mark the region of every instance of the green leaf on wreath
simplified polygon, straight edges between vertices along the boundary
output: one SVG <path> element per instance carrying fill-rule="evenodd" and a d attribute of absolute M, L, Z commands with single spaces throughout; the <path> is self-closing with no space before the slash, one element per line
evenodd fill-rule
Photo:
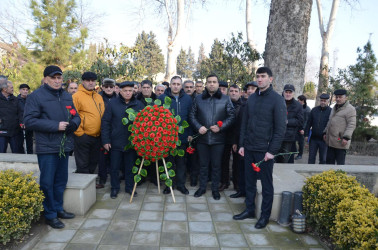
<path fill-rule="evenodd" d="M 176 156 L 177 154 L 177 150 L 175 149 L 171 150 L 170 152 L 172 156 Z"/>
<path fill-rule="evenodd" d="M 170 97 L 166 96 L 164 100 L 164 104 L 168 105 L 169 107 L 171 105 L 172 101 Z"/>
<path fill-rule="evenodd" d="M 164 173 L 162 174 L 160 174 L 160 179 L 164 181 L 165 180 L 167 179 L 167 175 Z"/>
<path fill-rule="evenodd" d="M 174 118 L 177 120 L 177 124 L 180 123 L 181 119 L 182 118 L 178 115 Z"/>
<path fill-rule="evenodd" d="M 175 171 L 172 169 L 171 169 L 168 171 L 169 177 L 174 177 L 175 175 Z"/>
<path fill-rule="evenodd" d="M 161 105 L 161 100 L 160 99 L 156 99 L 154 102 L 154 104 L 155 104 L 159 106 Z"/>
<path fill-rule="evenodd" d="M 128 139 L 130 142 L 134 139 L 133 138 L 132 136 L 129 136 Z"/>
<path fill-rule="evenodd" d="M 165 170 L 163 166 L 159 166 L 158 170 L 160 171 L 158 172 L 164 172 L 164 170 Z"/>
<path fill-rule="evenodd" d="M 179 149 L 178 151 L 178 155 L 181 157 L 183 157 L 185 155 L 185 151 L 183 149 Z"/>
<path fill-rule="evenodd" d="M 165 181 L 165 185 L 168 187 L 171 187 L 172 185 L 172 179 L 168 179 Z"/>
<path fill-rule="evenodd" d="M 145 160 L 144 163 L 145 166 L 148 166 L 152 163 L 148 160 Z"/>
<path fill-rule="evenodd" d="M 151 104 L 153 100 L 151 99 L 153 98 L 145 98 L 146 103 L 150 104 L 150 102 Z"/>
<path fill-rule="evenodd" d="M 135 175 L 134 178 L 134 182 L 137 183 L 141 181 L 141 176 L 139 175 Z"/>
<path fill-rule="evenodd" d="M 132 173 L 135 174 L 138 172 L 138 167 L 134 166 L 132 169 Z"/>
<path fill-rule="evenodd" d="M 183 128 L 188 128 L 189 127 L 189 123 L 185 120 L 184 120 L 181 125 L 182 125 Z"/>
<path fill-rule="evenodd" d="M 130 124 L 128 127 L 128 131 L 131 132 L 132 132 L 133 124 Z"/>
<path fill-rule="evenodd" d="M 176 143 L 177 146 L 181 146 L 181 140 L 178 140 Z"/>
<path fill-rule="evenodd" d="M 134 113 L 129 113 L 129 116 L 128 117 L 130 121 L 134 121 L 136 117 Z"/>
<path fill-rule="evenodd" d="M 135 109 L 129 108 L 128 109 L 127 108 L 125 112 L 129 114 L 132 113 L 136 112 L 133 110 Z"/>
<path fill-rule="evenodd" d="M 141 176 L 146 177 L 147 175 L 147 170 L 146 169 L 142 169 L 140 173 Z"/>
<path fill-rule="evenodd" d="M 172 163 L 171 162 L 167 162 L 166 164 L 167 168 L 171 168 L 172 167 Z"/>
<path fill-rule="evenodd" d="M 175 114 L 175 110 L 173 109 L 172 108 L 171 112 L 174 116 Z"/>
<path fill-rule="evenodd" d="M 132 148 L 133 147 L 131 143 L 127 144 L 124 148 L 124 151 L 126 151 Z"/>
<path fill-rule="evenodd" d="M 171 106 L 167 104 L 163 104 L 163 106 L 165 109 L 169 109 L 170 107 Z"/>
<path fill-rule="evenodd" d="M 129 121 L 128 120 L 125 116 L 122 120 L 123 125 L 127 125 Z"/>
<path fill-rule="evenodd" d="M 179 133 L 182 134 L 184 133 L 184 128 L 181 126 L 179 126 Z"/>
<path fill-rule="evenodd" d="M 139 166 L 141 163 L 141 161 L 139 157 L 135 162 L 135 164 Z"/>

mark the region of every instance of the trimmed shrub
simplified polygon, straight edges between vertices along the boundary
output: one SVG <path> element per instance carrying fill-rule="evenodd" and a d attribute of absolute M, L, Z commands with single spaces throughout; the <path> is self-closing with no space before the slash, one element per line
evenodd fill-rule
<path fill-rule="evenodd" d="M 12 170 L 0 171 L 0 240 L 4 245 L 12 239 L 21 239 L 30 229 L 32 221 L 38 220 L 40 216 L 40 212 L 43 211 L 43 207 L 42 203 L 44 198 L 43 194 L 35 180 L 32 174 L 26 174 Z"/>

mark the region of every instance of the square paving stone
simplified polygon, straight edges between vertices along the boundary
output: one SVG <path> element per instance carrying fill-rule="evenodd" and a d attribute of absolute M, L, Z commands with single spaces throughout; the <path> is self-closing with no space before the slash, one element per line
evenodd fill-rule
<path fill-rule="evenodd" d="M 214 232 L 214 228 L 212 223 L 210 222 L 189 222 L 189 229 L 191 233 L 212 233 Z"/>
<path fill-rule="evenodd" d="M 93 218 L 106 219 L 111 219 L 113 216 L 115 212 L 115 210 L 113 209 L 96 209 L 90 214 L 89 218 Z"/>
<path fill-rule="evenodd" d="M 102 245 L 129 245 L 132 234 L 132 232 L 122 231 L 106 231 L 100 243 Z"/>
<path fill-rule="evenodd" d="M 175 201 L 176 205 L 178 203 L 185 203 L 186 199 L 186 197 L 182 195 L 180 196 L 176 196 L 176 192 L 175 195 Z M 166 203 L 174 203 L 172 196 L 170 195 L 168 196 L 167 194 L 166 199 Z"/>
<path fill-rule="evenodd" d="M 110 231 L 134 231 L 135 225 L 136 225 L 136 221 L 134 220 L 113 220 L 108 229 Z"/>
<path fill-rule="evenodd" d="M 267 234 L 245 234 L 245 237 L 250 247 L 255 249 L 255 247 L 268 246 L 273 246 L 273 242 L 269 241 Z"/>
<path fill-rule="evenodd" d="M 201 212 L 199 211 L 207 212 L 209 211 L 208 207 L 206 203 L 187 203 L 187 211 L 190 212 Z"/>
<path fill-rule="evenodd" d="M 238 214 L 239 214 L 244 211 L 245 211 L 246 206 L 245 205 L 244 203 L 237 204 L 229 203 L 229 205 L 231 208 L 231 209 L 235 215 Z"/>
<path fill-rule="evenodd" d="M 32 249 L 35 250 L 52 250 L 50 249 L 59 250 L 63 250 L 66 246 L 68 244 L 64 243 L 44 243 L 40 242 Z"/>
<path fill-rule="evenodd" d="M 188 247 L 160 247 L 160 250 L 190 250 L 190 248 Z"/>
<path fill-rule="evenodd" d="M 268 229 L 266 228 L 261 229 L 257 229 L 256 230 L 255 225 L 257 221 L 256 219 L 249 219 L 250 222 L 247 222 L 245 219 L 245 223 L 239 223 L 239 225 L 243 233 L 263 233 L 268 232 Z"/>
<path fill-rule="evenodd" d="M 131 241 L 131 245 L 141 245 L 145 246 L 146 245 L 159 246 L 160 234 L 161 233 L 151 232 L 134 232 Z"/>
<path fill-rule="evenodd" d="M 141 201 L 135 202 L 134 200 L 131 204 L 129 201 L 125 201 L 121 202 L 118 208 L 118 210 L 140 210 L 141 208 L 142 203 Z"/>
<path fill-rule="evenodd" d="M 163 223 L 163 227 L 162 231 L 165 232 L 170 232 L 183 233 L 187 233 L 188 231 L 188 222 L 172 221 L 164 221 Z"/>
<path fill-rule="evenodd" d="M 116 245 L 99 245 L 97 249 L 98 250 L 127 250 L 128 248 L 128 246 Z"/>
<path fill-rule="evenodd" d="M 241 234 L 218 234 L 219 243 L 221 247 L 248 247 L 248 245 L 243 235 Z"/>
<path fill-rule="evenodd" d="M 161 221 L 163 218 L 163 212 L 149 211 L 141 211 L 139 216 L 139 220 L 152 221 Z"/>
<path fill-rule="evenodd" d="M 163 203 L 165 198 L 163 195 L 146 195 L 144 198 L 144 202 L 150 202 Z"/>
<path fill-rule="evenodd" d="M 54 230 L 50 231 L 42 238 L 41 242 L 53 242 L 60 243 L 69 242 L 72 238 L 76 232 L 76 230 Z"/>
<path fill-rule="evenodd" d="M 117 211 L 114 216 L 113 220 L 134 220 L 138 217 L 139 213 L 139 210 L 117 210 Z"/>
<path fill-rule="evenodd" d="M 156 232 L 160 232 L 162 227 L 162 222 L 160 221 L 138 221 L 135 228 L 135 231 L 144 231 L 148 232 L 152 231 Z"/>
<path fill-rule="evenodd" d="M 83 224 L 86 219 L 87 218 L 76 216 L 78 217 L 72 218 L 74 219 L 63 220 L 63 222 L 65 225 L 65 229 L 79 229 L 82 224 Z"/>
<path fill-rule="evenodd" d="M 130 246 L 129 246 L 128 250 L 159 250 L 159 246 L 148 246 L 136 245 L 132 245 Z"/>
<path fill-rule="evenodd" d="M 189 221 L 212 221 L 211 217 L 210 212 L 188 212 L 188 215 Z"/>
<path fill-rule="evenodd" d="M 110 220 L 106 219 L 87 219 L 81 227 L 81 229 L 87 229 L 98 230 L 102 231 L 101 230 L 105 231 L 108 227 L 110 223 Z"/>
<path fill-rule="evenodd" d="M 274 246 L 281 247 L 281 248 L 285 247 L 289 249 L 294 248 L 303 248 L 305 247 L 304 243 L 300 240 L 299 235 L 292 233 L 294 232 L 289 232 L 287 233 L 269 233 L 269 239 L 273 242 Z"/>
<path fill-rule="evenodd" d="M 219 246 L 216 235 L 214 234 L 190 234 L 190 246 L 193 247 L 217 247 Z"/>
<path fill-rule="evenodd" d="M 215 227 L 217 233 L 241 233 L 241 231 L 239 227 L 239 224 L 235 222 L 216 222 L 214 223 Z"/>
<path fill-rule="evenodd" d="M 115 201 L 111 200 L 113 201 L 96 201 L 92 208 L 93 210 L 98 209 L 116 209 L 119 205 L 119 201 Z"/>
<path fill-rule="evenodd" d="M 245 204 L 245 197 L 241 197 L 239 198 L 230 198 L 229 201 L 230 203 L 239 204 Z"/>
<path fill-rule="evenodd" d="M 210 203 L 218 204 L 227 203 L 227 199 L 225 198 L 223 194 L 221 194 L 221 198 L 219 200 L 215 200 L 212 196 L 208 197 L 207 198 L 207 202 Z"/>
<path fill-rule="evenodd" d="M 301 235 L 300 238 L 305 244 L 311 246 L 315 245 L 319 245 L 319 244 L 318 240 L 315 240 L 317 239 L 309 235 Z"/>
<path fill-rule="evenodd" d="M 268 230 L 271 232 L 281 233 L 282 232 L 290 232 L 292 231 L 288 228 L 290 227 L 285 227 L 278 224 L 274 222 L 270 222 L 267 226 Z"/>
<path fill-rule="evenodd" d="M 97 247 L 97 245 L 93 244 L 78 244 L 70 243 L 69 245 L 68 243 L 65 249 L 66 250 L 95 250 Z"/>
<path fill-rule="evenodd" d="M 165 206 L 165 211 L 186 211 L 186 204 L 184 203 L 166 203 Z"/>
<path fill-rule="evenodd" d="M 233 214 L 231 213 L 219 212 L 221 213 L 213 213 L 211 214 L 213 219 L 213 221 L 233 221 Z"/>
<path fill-rule="evenodd" d="M 231 211 L 231 207 L 227 204 L 229 203 L 220 203 L 222 204 L 214 203 L 209 203 L 209 210 L 212 212 L 229 212 Z"/>
<path fill-rule="evenodd" d="M 100 241 L 105 231 L 87 230 L 78 230 L 77 232 L 71 241 L 71 243 L 78 243 L 95 244 L 99 244 Z"/>
<path fill-rule="evenodd" d="M 185 212 L 176 212 L 166 211 L 168 212 L 164 212 L 164 220 L 167 221 L 185 221 L 187 220 L 187 216 Z"/>
<path fill-rule="evenodd" d="M 162 233 L 161 236 L 160 242 L 160 246 L 175 247 L 186 247 L 190 245 L 189 242 L 189 234 L 185 233 Z"/>
<path fill-rule="evenodd" d="M 142 210 L 153 211 L 163 211 L 164 208 L 163 203 L 159 203 L 145 202 L 144 204 L 143 202 Z"/>
<path fill-rule="evenodd" d="M 207 200 L 205 196 L 203 195 L 200 197 L 196 197 L 189 195 L 191 196 L 185 196 L 186 198 L 186 202 L 187 204 L 194 203 L 207 203 Z"/>

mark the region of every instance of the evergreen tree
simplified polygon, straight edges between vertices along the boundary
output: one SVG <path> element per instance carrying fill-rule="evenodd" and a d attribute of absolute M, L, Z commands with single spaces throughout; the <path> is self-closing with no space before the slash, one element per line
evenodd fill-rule
<path fill-rule="evenodd" d="M 201 74 L 201 67 L 202 61 L 207 59 L 207 56 L 205 55 L 205 51 L 203 43 L 202 42 L 199 49 L 198 58 L 195 68 L 195 71 L 193 75 L 193 77 L 197 80 L 201 79 L 202 75 Z"/>
<path fill-rule="evenodd" d="M 74 16 L 74 10 L 76 6 L 75 0 L 45 0 L 41 2 L 36 0 L 31 0 L 30 5 L 33 17 L 36 23 L 36 26 L 33 32 L 27 31 L 28 38 L 35 46 L 34 53 L 43 64 L 55 64 L 63 67 L 69 65 L 73 55 L 83 49 L 85 39 L 87 36 L 87 28 L 80 28 L 78 22 Z"/>
<path fill-rule="evenodd" d="M 181 48 L 181 49 L 177 58 L 177 74 L 180 75 L 185 78 L 192 78 L 195 70 L 195 64 L 194 55 L 190 47 L 189 48 L 187 54 L 186 51 Z"/>
<path fill-rule="evenodd" d="M 142 34 L 138 34 L 135 44 L 136 53 L 134 53 L 133 57 L 134 67 L 140 71 L 142 78 L 147 78 L 152 79 L 157 73 L 164 72 L 165 68 L 164 57 L 156 39 L 156 35 L 151 31 L 149 34 L 142 30 Z"/>
<path fill-rule="evenodd" d="M 309 99 L 315 99 L 316 97 L 316 88 L 315 83 L 310 81 L 311 82 L 306 82 L 304 85 L 303 94 Z"/>

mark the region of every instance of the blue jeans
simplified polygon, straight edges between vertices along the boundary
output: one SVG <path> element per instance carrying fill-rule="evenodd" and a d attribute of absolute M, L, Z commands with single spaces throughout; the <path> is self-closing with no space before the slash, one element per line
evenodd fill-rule
<path fill-rule="evenodd" d="M 68 178 L 68 154 L 64 157 L 60 158 L 58 153 L 54 153 L 50 154 L 37 154 L 39 167 L 40 171 L 40 187 L 44 194 L 45 198 L 43 202 L 44 210 L 44 215 L 46 219 L 52 219 L 57 217 L 57 212 L 63 211 L 63 196 L 66 186 Z"/>
<path fill-rule="evenodd" d="M 8 145 L 9 142 L 11 149 L 12 153 L 23 153 L 23 151 L 22 144 L 20 144 L 20 140 L 22 135 L 18 134 L 12 137 L 4 136 L 0 136 L 0 153 L 6 153 Z"/>
<path fill-rule="evenodd" d="M 132 191 L 134 183 L 132 168 L 135 164 L 136 156 L 137 156 L 135 151 L 133 150 L 129 150 L 125 152 L 123 152 L 115 150 L 111 150 L 111 161 L 110 159 L 111 165 L 110 175 L 111 177 L 111 189 L 119 191 L 120 190 L 120 186 L 119 173 L 120 169 L 124 169 L 125 171 L 125 191 Z"/>

